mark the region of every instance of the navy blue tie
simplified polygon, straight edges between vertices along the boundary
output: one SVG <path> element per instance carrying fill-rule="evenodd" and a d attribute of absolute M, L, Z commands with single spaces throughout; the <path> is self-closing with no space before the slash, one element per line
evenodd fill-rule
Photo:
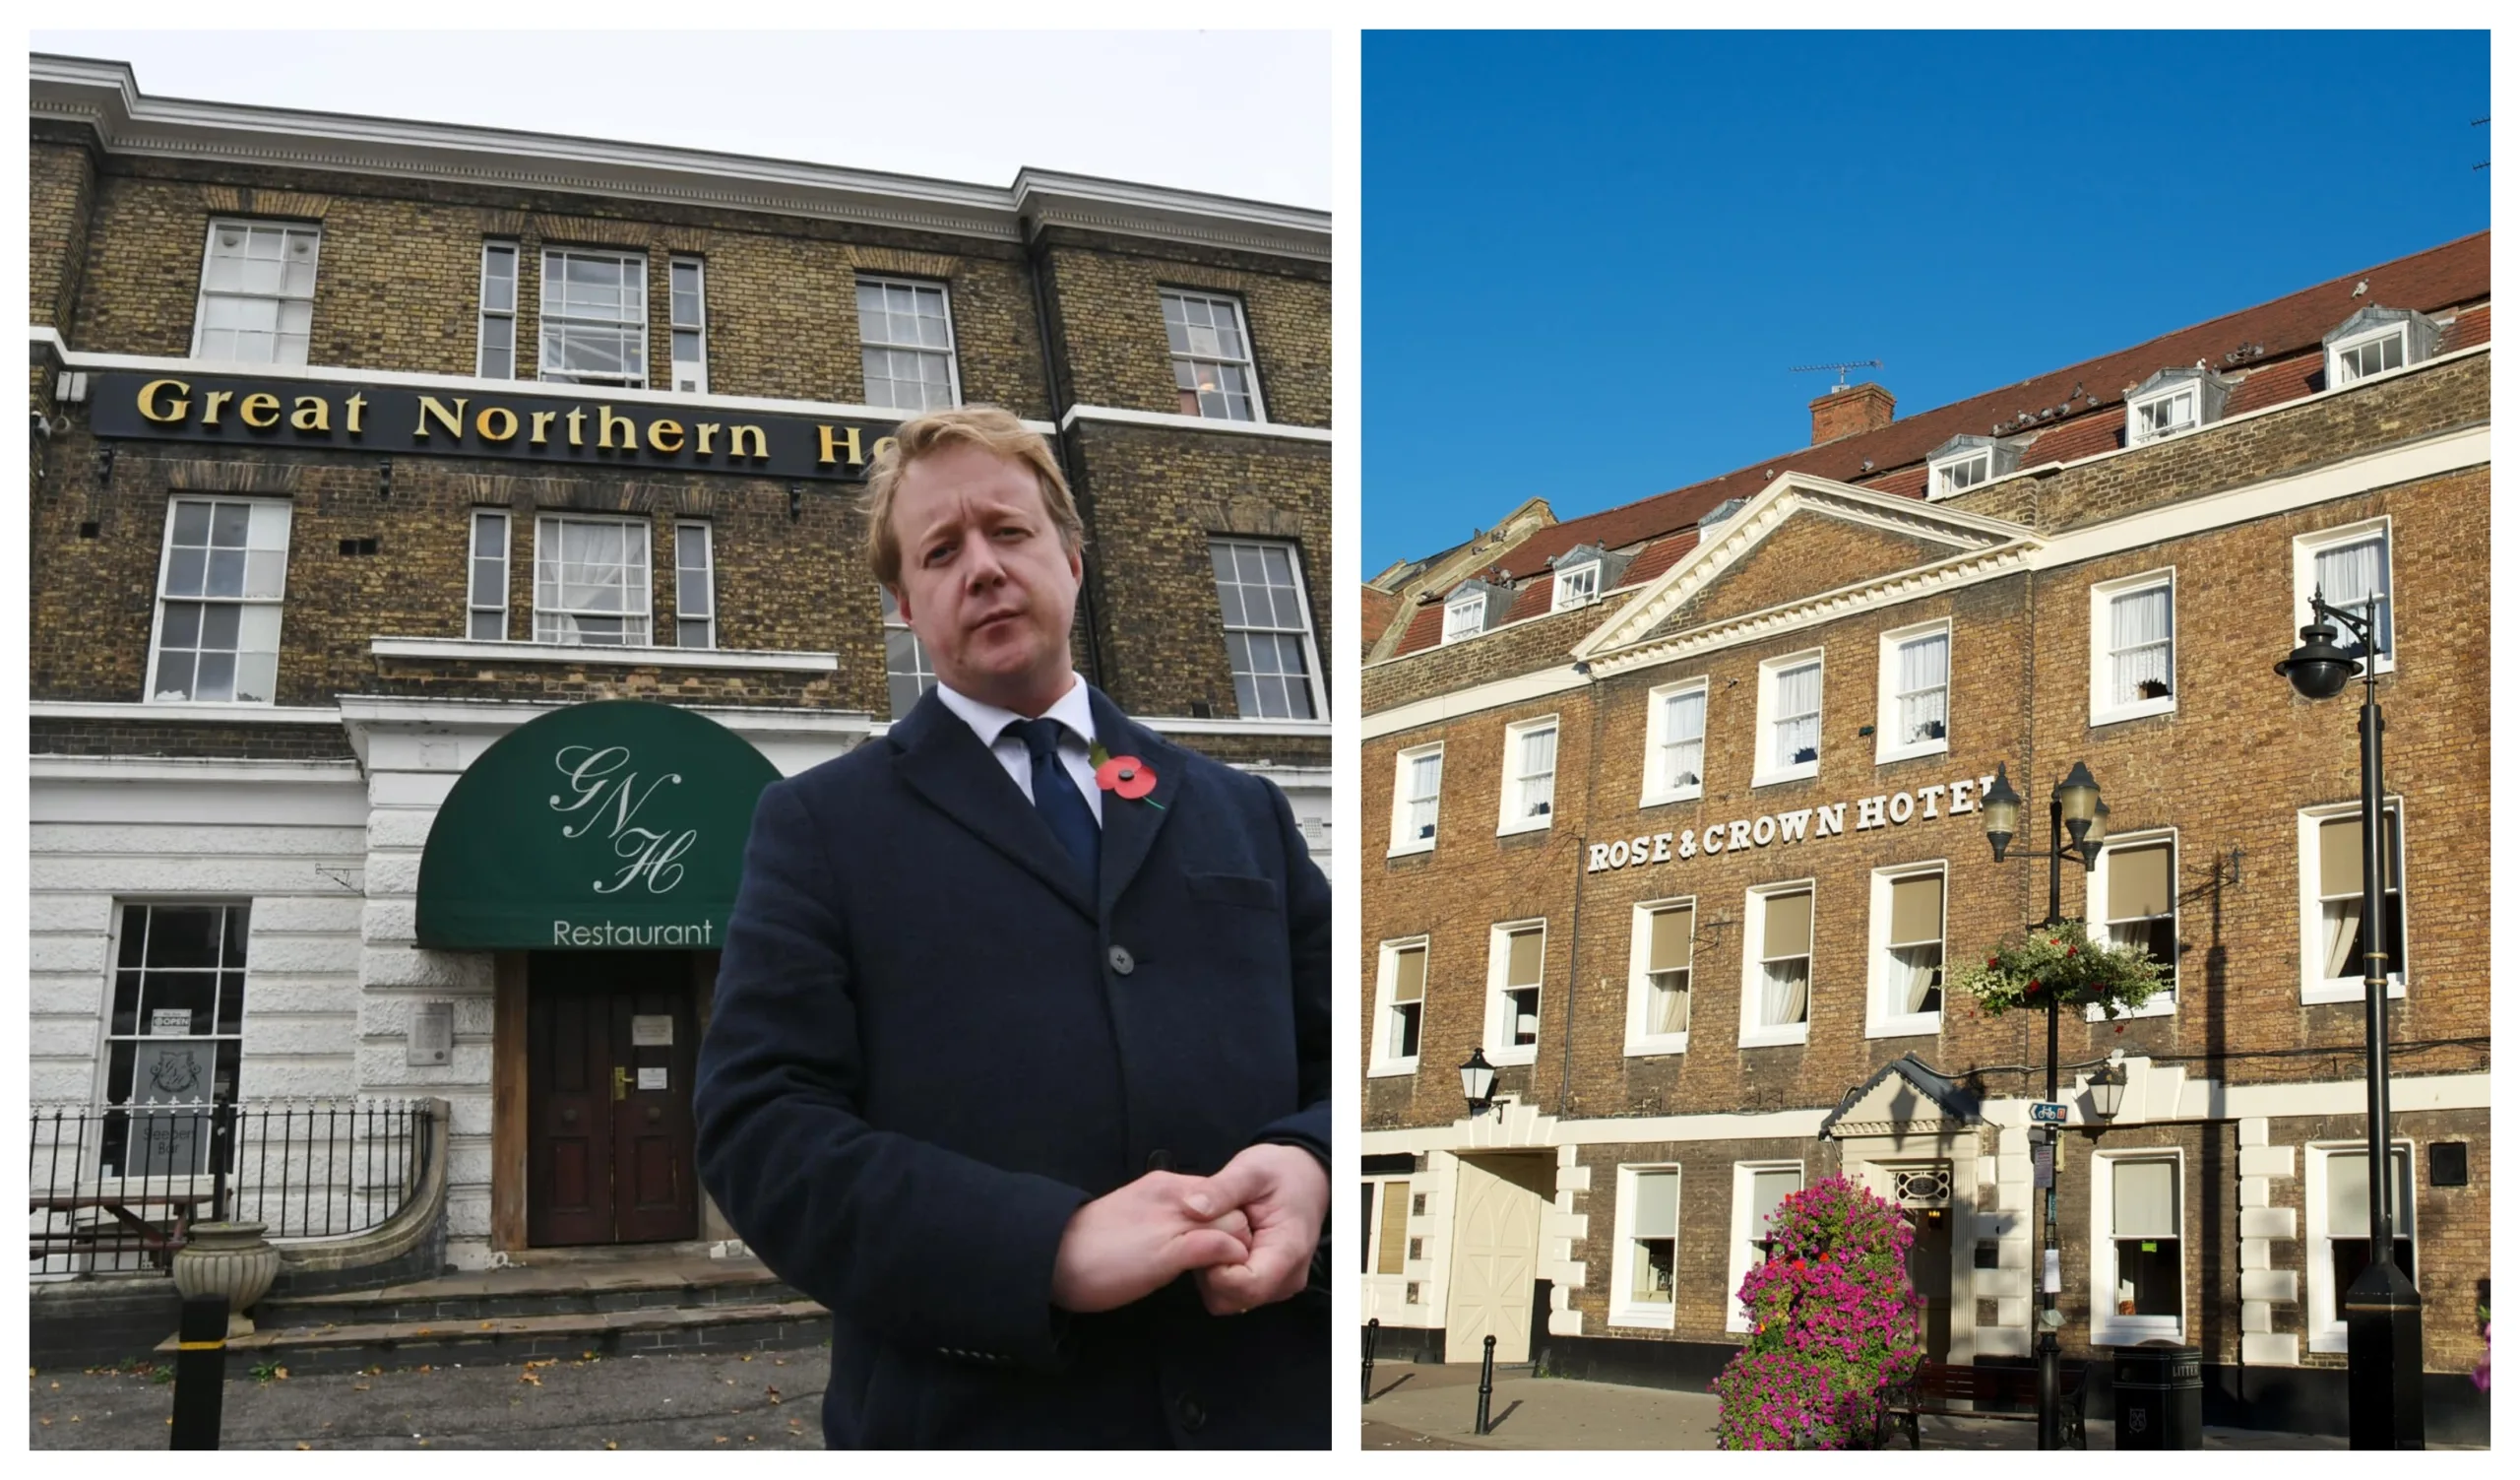
<path fill-rule="evenodd" d="M 1019 735 L 1030 753 L 1032 768 L 1032 791 L 1035 804 L 1053 834 L 1080 866 L 1090 886 L 1099 890 L 1099 855 L 1100 829 L 1093 812 L 1058 754 L 1058 744 L 1064 726 L 1053 718 L 1012 722 L 1006 729 Z"/>

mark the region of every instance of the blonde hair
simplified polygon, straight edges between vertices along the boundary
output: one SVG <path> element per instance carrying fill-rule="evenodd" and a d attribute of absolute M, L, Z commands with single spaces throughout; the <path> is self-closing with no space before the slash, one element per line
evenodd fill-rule
<path fill-rule="evenodd" d="M 862 507 L 867 523 L 863 548 L 869 565 L 881 584 L 898 590 L 902 550 L 890 521 L 897 488 L 910 466 L 923 456 L 957 446 L 976 446 L 1031 470 L 1039 483 L 1044 507 L 1067 551 L 1081 551 L 1085 533 L 1069 487 L 1045 440 L 1009 412 L 995 406 L 976 405 L 930 413 L 902 423 L 895 433 L 878 444 Z"/>

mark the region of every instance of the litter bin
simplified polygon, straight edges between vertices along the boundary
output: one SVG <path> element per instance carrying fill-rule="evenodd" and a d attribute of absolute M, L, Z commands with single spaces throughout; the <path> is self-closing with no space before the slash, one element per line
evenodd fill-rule
<path fill-rule="evenodd" d="M 2197 1449 L 2202 1448 L 2201 1350 L 2195 1346 L 2157 1340 L 2115 1351 L 2112 1375 L 2116 1449 Z"/>

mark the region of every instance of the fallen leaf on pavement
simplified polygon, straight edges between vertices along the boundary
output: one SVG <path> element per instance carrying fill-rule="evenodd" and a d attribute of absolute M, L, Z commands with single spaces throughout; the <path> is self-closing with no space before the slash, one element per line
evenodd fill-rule
<path fill-rule="evenodd" d="M 774 1385 L 766 1388 L 766 1392 L 770 1402 L 776 1406 L 784 1401 L 779 1389 Z"/>
<path fill-rule="evenodd" d="M 310 1443 L 300 1441 L 296 1444 L 295 1448 L 299 1450 L 307 1450 L 311 1448 Z"/>
<path fill-rule="evenodd" d="M 49 1417 L 42 1417 L 38 1420 L 41 1426 L 52 1426 L 53 1420 Z M 168 1422 L 171 1423 L 171 1417 Z"/>
<path fill-rule="evenodd" d="M 529 1371 L 520 1374 L 519 1379 L 520 1383 L 533 1384 L 538 1386 L 541 1383 L 540 1376 L 536 1373 Z"/>
<path fill-rule="evenodd" d="M 726 1435 L 717 1435 L 714 1442 L 718 1444 L 724 1444 L 728 1442 Z"/>
<path fill-rule="evenodd" d="M 607 1440 L 604 1444 L 604 1448 L 608 1450 L 617 1450 L 619 1446 L 617 1441 Z"/>
<path fill-rule="evenodd" d="M 366 1391 L 371 1390 L 371 1384 L 363 1383 L 351 1384 L 351 1390 L 356 1391 Z"/>

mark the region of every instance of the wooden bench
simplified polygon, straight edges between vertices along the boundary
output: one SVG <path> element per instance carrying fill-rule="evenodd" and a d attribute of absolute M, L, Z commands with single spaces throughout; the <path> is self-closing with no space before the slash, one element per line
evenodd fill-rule
<path fill-rule="evenodd" d="M 75 1253 L 137 1249 L 147 1253 L 157 1268 L 170 1268 L 172 1254 L 187 1242 L 189 1229 L 201 1206 L 213 1200 L 209 1193 L 184 1192 L 130 1196 L 117 1194 L 31 1195 L 31 1212 L 75 1212 L 91 1209 L 103 1210 L 113 1221 L 112 1225 L 95 1224 L 31 1236 L 31 1257 L 40 1258 L 55 1251 Z M 171 1215 L 162 1221 L 146 1216 L 146 1209 L 169 1209 Z"/>
<path fill-rule="evenodd" d="M 2037 1423 L 2038 1374 L 2036 1368 L 1961 1366 L 1925 1361 L 1888 1405 L 1887 1421 L 1906 1433 L 1913 1450 L 1922 1447 L 1918 1419 L 1924 1414 Z M 2078 1363 L 2060 1370 L 2059 1419 L 2064 1448 L 2085 1449 L 2084 1399 L 2087 1383 L 2086 1369 Z M 2030 1411 L 1988 1411 L 1988 1404 L 2016 1405 Z"/>

